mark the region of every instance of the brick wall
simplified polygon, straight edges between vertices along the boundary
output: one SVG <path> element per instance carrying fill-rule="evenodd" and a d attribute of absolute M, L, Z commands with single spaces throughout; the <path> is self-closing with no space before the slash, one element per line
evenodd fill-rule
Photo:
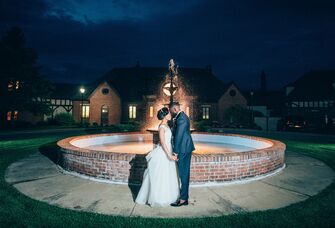
<path fill-rule="evenodd" d="M 249 136 L 240 136 L 258 140 L 271 141 L 274 145 L 268 148 L 244 152 L 239 152 L 216 154 L 208 154 L 200 155 L 194 153 L 192 157 L 190 183 L 220 182 L 238 180 L 246 178 L 253 177 L 271 172 L 279 168 L 283 167 L 285 156 L 285 144 L 278 141 Z M 124 183 L 141 183 L 144 171 L 147 166 L 145 155 L 133 154 L 126 154 L 110 152 L 101 152 L 75 147 L 69 143 L 73 138 L 69 138 L 58 142 L 63 160 L 62 166 L 67 170 L 74 171 L 89 176 Z M 92 137 L 90 136 L 79 136 L 82 137 Z M 221 135 L 225 134 L 215 133 Z"/>
<path fill-rule="evenodd" d="M 237 104 L 241 106 L 246 108 L 247 106 L 247 101 L 243 95 L 241 93 L 236 87 L 234 84 L 232 84 L 221 97 L 219 100 L 218 105 L 218 119 L 219 121 L 223 121 L 224 117 L 224 114 L 225 110 L 232 106 Z M 236 95 L 235 96 L 231 96 L 230 93 L 231 90 L 235 90 L 236 91 Z"/>
<path fill-rule="evenodd" d="M 107 84 L 109 83 L 104 82 L 99 85 L 91 95 L 89 99 L 90 107 L 90 115 L 89 119 L 90 123 L 96 122 L 96 123 L 100 125 L 101 123 L 101 110 L 103 105 L 106 105 L 108 108 L 108 124 L 116 124 L 120 123 L 121 117 L 121 100 L 116 91 Z M 109 89 L 109 93 L 107 94 L 103 94 L 101 90 L 105 88 Z"/>

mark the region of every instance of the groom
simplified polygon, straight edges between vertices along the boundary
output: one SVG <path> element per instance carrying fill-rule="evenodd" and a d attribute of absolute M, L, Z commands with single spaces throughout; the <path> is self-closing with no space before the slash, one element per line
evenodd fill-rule
<path fill-rule="evenodd" d="M 180 199 L 176 202 L 171 204 L 171 206 L 177 207 L 181 206 L 188 205 L 189 189 L 190 167 L 192 152 L 195 148 L 193 142 L 190 132 L 190 121 L 188 117 L 185 113 L 181 111 L 179 102 L 173 102 L 170 106 L 170 112 L 173 118 L 173 127 L 172 131 L 173 131 L 172 143 L 173 147 L 174 159 L 177 161 L 180 179 L 181 180 Z"/>

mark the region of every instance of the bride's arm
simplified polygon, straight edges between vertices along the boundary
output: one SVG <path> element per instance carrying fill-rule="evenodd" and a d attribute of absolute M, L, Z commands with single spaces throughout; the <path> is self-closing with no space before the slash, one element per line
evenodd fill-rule
<path fill-rule="evenodd" d="M 164 151 L 167 155 L 168 158 L 172 160 L 172 155 L 171 150 L 170 152 L 165 142 L 165 131 L 161 126 L 159 129 L 159 135 L 160 143 Z"/>

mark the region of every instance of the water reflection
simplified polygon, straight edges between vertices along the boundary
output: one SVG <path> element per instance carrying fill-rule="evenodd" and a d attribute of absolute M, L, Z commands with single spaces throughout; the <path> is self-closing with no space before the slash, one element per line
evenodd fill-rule
<path fill-rule="evenodd" d="M 143 141 L 141 142 L 133 142 L 111 143 L 104 144 L 89 146 L 85 148 L 98 151 L 111 152 L 127 153 L 136 154 L 146 154 L 156 146 L 150 141 Z M 231 144 L 227 143 L 221 143 L 195 142 L 196 150 L 192 153 L 197 154 L 213 154 L 224 153 L 241 152 L 245 151 L 254 150 L 255 148 L 250 147 L 242 145 Z"/>

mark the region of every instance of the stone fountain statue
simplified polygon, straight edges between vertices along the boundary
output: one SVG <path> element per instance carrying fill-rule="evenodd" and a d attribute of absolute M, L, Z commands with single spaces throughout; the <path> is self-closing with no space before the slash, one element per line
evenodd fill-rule
<path fill-rule="evenodd" d="M 174 102 L 174 95 L 176 92 L 178 88 L 174 82 L 174 80 L 178 74 L 178 65 L 176 65 L 173 59 L 170 59 L 169 62 L 169 68 L 168 66 L 169 72 L 169 86 L 164 88 L 167 90 L 168 90 L 169 98 L 169 102 L 168 104 L 164 104 L 165 106 L 169 106 Z M 154 144 L 157 144 L 159 141 L 158 130 L 156 129 L 147 129 L 147 131 L 153 134 L 153 140 Z M 173 123 L 170 120 L 169 124 L 171 128 Z"/>
<path fill-rule="evenodd" d="M 169 68 L 170 86 L 169 90 L 170 96 L 170 101 L 169 105 L 170 105 L 174 102 L 173 95 L 174 93 L 177 89 L 177 87 L 175 87 L 173 81 L 176 76 L 178 73 L 178 65 L 175 64 L 173 59 L 170 59 L 169 62 Z"/>

